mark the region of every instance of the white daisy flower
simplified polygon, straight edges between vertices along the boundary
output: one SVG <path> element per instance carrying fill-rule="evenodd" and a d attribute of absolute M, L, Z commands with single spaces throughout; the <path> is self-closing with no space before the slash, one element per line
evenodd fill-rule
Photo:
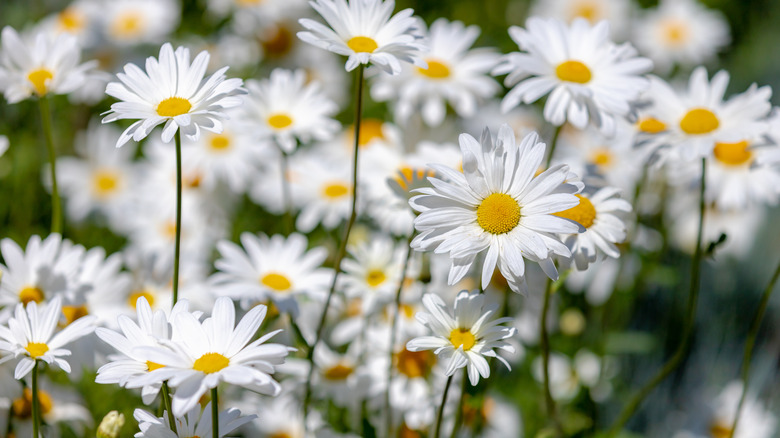
<path fill-rule="evenodd" d="M 526 290 L 524 258 L 540 263 L 546 274 L 553 279 L 557 279 L 557 272 L 550 257 L 553 253 L 567 258 L 571 251 L 557 238 L 556 233 L 571 234 L 579 231 L 579 225 L 551 215 L 577 205 L 577 199 L 572 193 L 578 190 L 574 186 L 565 183 L 569 176 L 568 167 L 560 165 L 551 168 L 535 177 L 544 155 L 545 145 L 539 142 L 536 133 L 528 134 L 518 146 L 511 128 L 504 124 L 499 131 L 497 142 L 493 142 L 488 131 L 484 132 L 480 143 L 468 134 L 460 135 L 460 144 L 463 155 L 463 173 L 441 165 L 431 165 L 438 177 L 428 178 L 434 187 L 418 189 L 419 194 L 410 200 L 411 207 L 420 212 L 414 223 L 419 233 L 411 243 L 416 250 L 448 253 L 452 261 L 448 282 L 451 286 L 465 277 L 480 252 L 487 251 L 482 269 L 481 282 L 483 288 L 487 287 L 497 266 L 514 291 Z"/>
<path fill-rule="evenodd" d="M 594 25 L 603 20 L 608 21 L 614 35 L 618 37 L 623 37 L 632 22 L 630 16 L 634 9 L 632 0 L 536 0 L 532 7 L 529 16 L 538 16 L 544 18 L 554 18 L 559 19 L 569 24 L 577 18 L 582 18 Z"/>
<path fill-rule="evenodd" d="M 0 135 L 0 157 L 2 157 L 8 149 L 10 145 L 10 143 L 8 137 L 4 135 Z"/>
<path fill-rule="evenodd" d="M 647 116 L 660 122 L 666 130 L 657 134 L 656 142 L 672 147 L 663 155 L 666 159 L 690 161 L 696 158 L 712 156 L 715 144 L 719 142 L 726 143 L 739 142 L 767 132 L 768 126 L 764 119 L 768 116 L 772 108 L 769 100 L 773 91 L 769 86 L 757 87 L 754 83 L 745 92 L 735 95 L 724 101 L 724 95 L 729 82 L 729 73 L 721 70 L 708 81 L 705 67 L 698 67 L 691 73 L 687 91 L 677 92 L 659 77 L 651 77 L 651 94 L 653 98 L 653 106 L 643 111 Z"/>
<path fill-rule="evenodd" d="M 296 229 L 302 232 L 310 232 L 319 224 L 328 229 L 335 228 L 350 216 L 353 186 L 350 168 L 319 151 L 310 151 L 303 160 L 298 161 L 293 172 L 300 176 L 292 182 L 293 203 L 301 210 L 296 220 Z M 358 197 L 357 212 L 361 213 L 365 202 L 364 197 Z"/>
<path fill-rule="evenodd" d="M 605 257 L 620 258 L 620 251 L 614 244 L 624 242 L 627 234 L 626 225 L 620 216 L 632 211 L 631 203 L 619 198 L 620 189 L 605 186 L 589 197 L 581 194 L 576 195 L 580 202 L 577 206 L 553 214 L 557 216 L 572 220 L 580 224 L 585 228 L 584 232 L 563 237 L 565 243 L 570 249 L 572 254 L 569 262 L 573 262 L 573 268 L 580 270 L 586 270 L 589 264 Z"/>
<path fill-rule="evenodd" d="M 628 44 L 616 45 L 609 40 L 609 25 L 605 20 L 592 27 L 585 19 L 577 19 L 569 26 L 558 20 L 532 17 L 526 22 L 526 30 L 515 26 L 509 28 L 509 35 L 525 53 L 511 53 L 505 56 L 502 63 L 493 70 L 493 74 L 508 74 L 504 84 L 514 86 L 502 101 L 502 110 L 506 112 L 522 103 L 531 103 L 550 93 L 544 108 L 544 119 L 558 127 L 567 121 L 582 130 L 590 120 L 606 135 L 612 135 L 615 128 L 615 118 L 629 116 L 632 111 L 632 105 L 648 86 L 648 80 L 642 76 L 653 68 L 650 60 L 636 56 L 636 51 Z"/>
<path fill-rule="evenodd" d="M 733 438 L 768 438 L 776 434 L 778 427 L 778 418 L 758 400 L 755 395 L 749 393 L 744 403 L 737 427 L 733 432 Z M 726 385 L 714 401 L 713 405 L 714 413 L 710 428 L 711 434 L 716 437 L 725 436 L 730 436 L 734 418 L 743 390 L 742 382 L 734 381 Z"/>
<path fill-rule="evenodd" d="M 468 118 L 475 114 L 480 103 L 493 97 L 499 89 L 499 84 L 487 74 L 498 63 L 499 55 L 490 49 L 468 49 L 473 45 L 480 33 L 479 26 L 466 26 L 460 21 L 450 22 L 443 18 L 435 21 L 431 26 L 428 37 L 428 49 L 424 55 L 428 68 L 405 66 L 398 76 L 378 75 L 371 88 L 371 96 L 378 101 L 395 100 L 395 119 L 404 125 L 414 113 L 421 110 L 423 121 L 430 126 L 438 126 L 443 122 L 447 111 L 445 103 L 449 103 L 460 117 Z"/>
<path fill-rule="evenodd" d="M 97 65 L 96 60 L 80 64 L 81 50 L 75 37 L 65 34 L 55 36 L 42 31 L 32 36 L 31 41 L 23 41 L 13 28 L 7 26 L 2 29 L 2 51 L 0 55 L 0 89 L 9 103 L 16 103 L 35 95 L 40 97 L 50 94 L 67 94 L 73 92 L 84 84 L 87 78 L 87 73 Z"/>
<path fill-rule="evenodd" d="M 148 360 L 164 366 L 140 377 L 126 386 L 139 387 L 166 380 L 176 390 L 173 395 L 172 411 L 174 416 L 181 417 L 195 406 L 203 394 L 223 381 L 263 393 L 278 394 L 280 387 L 269 375 L 274 373 L 274 366 L 282 363 L 292 348 L 279 344 L 263 344 L 281 330 L 269 333 L 250 343 L 266 315 L 267 307 L 261 304 L 253 308 L 235 326 L 235 311 L 233 303 L 229 298 L 221 297 L 216 300 L 211 316 L 200 323 L 196 316 L 187 312 L 177 313 L 172 322 L 172 341 L 159 340 L 165 347 L 139 347 L 135 349 Z"/>
<path fill-rule="evenodd" d="M 135 409 L 134 417 L 138 423 L 140 431 L 135 434 L 135 438 L 182 438 L 209 437 L 213 434 L 211 410 L 211 401 L 204 406 L 202 412 L 199 404 L 195 406 L 183 415 L 175 418 L 176 432 L 170 430 L 170 423 L 168 419 L 169 414 L 166 410 L 161 417 L 157 417 L 150 413 L 141 409 Z M 256 415 L 241 416 L 241 412 L 236 407 L 218 412 L 218 426 L 219 436 L 223 437 L 255 419 Z"/>
<path fill-rule="evenodd" d="M 345 66 L 347 71 L 351 71 L 361 64 L 372 64 L 390 74 L 398 74 L 401 70 L 401 60 L 426 69 L 426 64 L 420 57 L 419 52 L 424 46 L 418 41 L 421 37 L 418 32 L 418 20 L 412 16 L 414 10 L 406 9 L 391 17 L 395 4 L 395 0 L 316 0 L 309 3 L 327 22 L 330 28 L 311 19 L 300 19 L 300 24 L 309 31 L 297 33 L 299 39 L 316 46 L 349 57 Z"/>
<path fill-rule="evenodd" d="M 696 0 L 662 0 L 657 8 L 646 10 L 642 17 L 637 20 L 633 28 L 634 34 L 632 39 L 641 53 L 653 60 L 657 72 L 667 73 L 676 65 L 691 67 L 704 64 L 714 59 L 717 53 L 728 45 L 731 40 L 728 22 L 723 14 L 715 10 L 707 8 L 703 3 Z"/>
<path fill-rule="evenodd" d="M 358 402 L 366 397 L 371 379 L 365 366 L 361 366 L 359 355 L 360 346 L 353 342 L 344 354 L 340 354 L 331 350 L 324 344 L 319 345 L 315 351 L 313 359 L 317 372 L 314 377 L 316 379 L 313 386 L 319 395 L 331 399 L 336 406 L 346 407 L 355 407 L 359 406 Z"/>
<path fill-rule="evenodd" d="M 8 322 L 8 327 L 0 325 L 0 351 L 10 352 L 21 359 L 16 366 L 14 378 L 20 379 L 27 375 L 33 368 L 37 360 L 41 360 L 49 364 L 55 364 L 61 369 L 67 372 L 71 370 L 69 363 L 62 358 L 71 355 L 71 351 L 61 347 L 92 332 L 94 328 L 95 316 L 87 316 L 80 318 L 55 334 L 54 332 L 62 315 L 61 297 L 56 297 L 48 303 L 39 307 L 34 301 L 29 303 L 26 307 L 20 303 L 16 305 L 13 316 Z"/>
<path fill-rule="evenodd" d="M 403 262 L 406 252 L 405 245 L 397 245 L 388 237 L 379 236 L 351 247 L 347 250 L 352 257 L 344 259 L 342 266 L 344 273 L 340 278 L 341 286 L 347 298 L 361 298 L 363 314 L 371 314 L 392 300 L 399 283 L 403 267 Z"/>
<path fill-rule="evenodd" d="M 271 299 L 280 311 L 298 315 L 298 301 L 302 295 L 317 300 L 323 299 L 332 279 L 332 270 L 320 267 L 327 257 L 327 250 L 321 246 L 307 250 L 308 241 L 303 234 L 294 233 L 286 238 L 280 235 L 268 237 L 262 234 L 258 236 L 248 233 L 243 233 L 240 238 L 242 247 L 224 239 L 216 244 L 221 257 L 215 263 L 218 272 L 211 276 L 210 283 L 215 294 L 241 300 L 252 304 Z"/>
<path fill-rule="evenodd" d="M 432 294 L 423 295 L 423 303 L 429 313 L 421 312 L 416 315 L 417 320 L 432 331 L 433 335 L 414 338 L 407 343 L 407 349 L 413 352 L 432 349 L 441 362 L 447 364 L 445 374 L 450 377 L 460 368 L 467 367 L 468 376 L 472 385 L 476 385 L 480 377 L 489 378 L 490 368 L 485 357 L 494 357 L 510 369 L 509 365 L 502 357 L 497 355 L 494 349 L 498 349 L 513 353 L 515 348 L 503 340 L 512 337 L 515 333 L 515 328 L 503 327 L 499 325 L 512 320 L 509 318 L 492 319 L 498 307 L 494 306 L 485 307 L 485 296 L 476 291 L 470 293 L 464 290 L 459 293 L 455 301 L 453 314 L 439 296 Z"/>
<path fill-rule="evenodd" d="M 100 19 L 103 33 L 111 43 L 122 46 L 128 46 L 146 43 L 160 43 L 177 28 L 181 17 L 181 7 L 178 1 L 174 0 L 112 0 L 101 5 Z"/>
<path fill-rule="evenodd" d="M 124 72 L 116 75 L 121 82 L 110 82 L 105 89 L 107 94 L 122 101 L 113 104 L 102 123 L 125 119 L 140 119 L 127 128 L 116 142 L 118 148 L 130 140 L 139 141 L 144 138 L 159 124 L 165 123 L 162 135 L 163 142 L 170 143 L 179 127 L 189 139 L 198 140 L 201 128 L 219 134 L 222 130 L 223 110 L 240 105 L 243 101 L 236 95 L 245 93 L 241 78 L 226 79 L 225 73 L 229 67 L 222 68 L 208 78 L 204 78 L 210 54 L 203 50 L 190 64 L 190 53 L 187 48 L 179 47 L 174 51 L 170 43 L 165 43 L 160 50 L 159 60 L 152 57 L 147 58 L 146 73 L 133 63 L 125 65 Z"/>
<path fill-rule="evenodd" d="M 95 0 L 77 0 L 70 3 L 66 8 L 43 19 L 40 24 L 41 28 L 55 35 L 64 34 L 68 34 L 77 38 L 81 47 L 88 47 L 93 45 L 97 41 L 95 29 L 95 25 L 101 12 L 100 2 Z"/>
<path fill-rule="evenodd" d="M 55 384 L 43 373 L 39 373 L 39 380 L 38 399 L 43 426 L 41 436 L 47 436 L 59 437 L 58 429 L 63 426 L 70 427 L 77 436 L 87 435 L 85 429 L 93 427 L 93 418 L 89 410 L 85 407 L 86 403 L 76 388 L 72 385 L 66 385 Z M 11 427 L 16 437 L 28 436 L 33 437 L 32 404 L 32 394 L 29 376 L 25 380 L 27 386 L 15 385 L 5 385 L 13 388 L 14 393 L 10 399 L 10 419 Z"/>
<path fill-rule="evenodd" d="M 320 89 L 320 85 L 317 81 L 307 83 L 304 70 L 296 70 L 274 69 L 268 80 L 246 82 L 249 93 L 241 122 L 247 130 L 257 137 L 263 139 L 272 138 L 285 153 L 292 153 L 296 147 L 296 140 L 305 143 L 315 140 L 323 141 L 332 138 L 341 126 L 332 118 L 338 111 L 338 107 Z"/>

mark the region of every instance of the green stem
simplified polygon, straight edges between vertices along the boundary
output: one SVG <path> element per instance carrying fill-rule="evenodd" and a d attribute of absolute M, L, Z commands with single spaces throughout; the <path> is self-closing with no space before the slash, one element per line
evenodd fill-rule
<path fill-rule="evenodd" d="M 167 381 L 163 381 L 161 389 L 161 393 L 162 401 L 164 406 L 164 410 L 168 412 L 167 413 L 170 429 L 175 433 L 177 433 L 177 429 L 175 419 L 172 410 L 172 403 L 169 386 L 168 387 Z"/>
<path fill-rule="evenodd" d="M 449 438 L 456 438 L 458 432 L 463 423 L 464 410 L 463 407 L 464 398 L 467 392 L 467 388 L 466 384 L 467 380 L 467 368 L 464 368 L 463 373 L 461 384 L 461 391 L 459 401 L 456 410 L 456 415 L 452 430 Z M 486 389 L 484 391 L 486 394 Z M 484 392 L 483 395 L 484 398 Z"/>
<path fill-rule="evenodd" d="M 400 313 L 401 297 L 405 280 L 407 275 L 407 271 L 412 252 L 411 243 L 415 233 L 413 231 L 407 242 L 407 251 L 401 275 L 396 293 L 394 304 L 394 313 L 391 325 L 391 329 L 389 349 L 389 358 L 385 396 L 386 428 L 388 437 L 392 436 L 393 426 L 392 415 L 390 401 L 390 388 L 392 380 L 393 370 L 393 364 L 394 348 L 396 340 L 396 330 Z"/>
<path fill-rule="evenodd" d="M 550 298 L 553 292 L 553 282 L 547 278 L 542 309 L 540 317 L 540 344 L 542 356 L 543 388 L 547 413 L 550 418 L 556 427 L 560 432 L 560 425 L 557 416 L 557 410 L 556 405 L 551 393 L 550 387 L 549 364 L 550 351 L 549 342 L 549 336 L 547 328 L 547 316 L 549 312 Z"/>
<path fill-rule="evenodd" d="M 41 96 L 39 100 L 40 113 L 50 162 L 50 173 L 52 184 L 52 197 L 51 201 L 52 209 L 51 233 L 55 233 L 62 234 L 62 217 L 61 202 L 59 194 L 56 173 L 56 153 L 53 135 L 51 110 L 49 100 L 46 96 Z"/>
<path fill-rule="evenodd" d="M 758 310 L 753 320 L 744 351 L 742 370 L 742 377 L 743 385 L 742 392 L 735 415 L 732 426 L 729 433 L 729 438 L 733 438 L 738 425 L 742 408 L 747 395 L 752 354 L 753 349 L 760 326 L 771 296 L 777 281 L 780 276 L 780 265 L 779 263 L 768 285 L 764 291 L 759 306 Z"/>
<path fill-rule="evenodd" d="M 177 185 L 176 202 L 176 216 L 175 243 L 173 281 L 172 286 L 173 290 L 172 307 L 178 302 L 179 275 L 180 251 L 181 246 L 182 204 L 182 156 L 181 131 L 177 130 L 175 134 L 176 162 L 176 168 L 177 174 L 176 181 Z"/>
<path fill-rule="evenodd" d="M 281 180 L 283 199 L 284 216 L 283 223 L 285 235 L 290 235 L 294 229 L 292 210 L 292 198 L 290 185 L 287 177 L 288 171 L 288 155 L 280 146 L 279 149 L 281 156 Z"/>
<path fill-rule="evenodd" d="M 41 416 L 40 411 L 40 405 L 38 389 L 38 368 L 39 362 L 36 358 L 32 372 L 32 410 L 33 432 L 33 437 L 38 438 L 40 435 Z"/>
<path fill-rule="evenodd" d="M 358 160 L 360 131 L 362 120 L 362 104 L 364 73 L 365 66 L 361 63 L 356 72 L 356 87 L 355 130 L 353 160 L 351 213 L 344 232 L 340 246 L 334 262 L 334 274 L 332 282 L 316 332 L 315 339 L 307 354 L 307 360 L 310 364 L 309 368 L 303 405 L 304 420 L 308 414 L 308 409 L 311 399 L 311 383 L 315 366 L 314 361 L 314 351 L 322 336 L 329 307 L 336 288 L 337 280 L 341 270 L 341 263 L 346 253 L 346 248 L 351 231 L 357 216 L 358 170 Z"/>
<path fill-rule="evenodd" d="M 211 405 L 212 427 L 212 438 L 219 438 L 219 421 L 218 392 L 218 387 L 211 388 Z"/>
<path fill-rule="evenodd" d="M 442 398 L 441 404 L 438 411 L 435 426 L 433 438 L 440 438 L 440 431 L 443 418 L 443 414 L 447 398 L 448 393 L 454 376 L 454 375 L 449 376 L 446 382 Z"/>
<path fill-rule="evenodd" d="M 558 139 L 563 127 L 563 125 L 556 127 L 551 141 L 551 145 L 549 150 L 549 154 L 547 158 L 545 169 L 549 168 L 553 159 L 556 148 L 558 141 Z"/>
<path fill-rule="evenodd" d="M 701 174 L 699 208 L 699 220 L 695 252 L 692 262 L 690 283 L 687 306 L 681 341 L 672 357 L 667 361 L 659 372 L 635 394 L 624 407 L 617 419 L 608 432 L 607 436 L 612 437 L 618 434 L 636 411 L 647 396 L 680 365 L 688 349 L 691 335 L 693 330 L 699 291 L 703 233 L 705 210 L 706 158 L 701 158 Z"/>

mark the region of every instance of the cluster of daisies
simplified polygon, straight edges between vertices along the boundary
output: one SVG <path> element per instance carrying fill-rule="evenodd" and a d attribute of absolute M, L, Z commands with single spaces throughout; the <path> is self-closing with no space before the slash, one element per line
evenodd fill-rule
<path fill-rule="evenodd" d="M 0 432 L 29 437 L 41 425 L 44 436 L 58 436 L 62 427 L 117 437 L 127 417 L 109 412 L 111 403 L 90 412 L 72 382 L 86 379 L 138 397 L 132 429 L 136 437 L 265 436 L 269 437 L 360 436 L 370 428 L 380 436 L 521 436 L 528 416 L 544 412 L 521 412 L 493 381 L 511 372 L 531 374 L 562 407 L 581 396 L 601 405 L 615 399 L 613 382 L 620 374 L 617 360 L 579 339 L 587 323 L 583 311 L 571 305 L 545 324 L 551 287 L 585 295 L 587 307 L 600 308 L 625 279 L 643 270 L 641 256 L 674 246 L 688 253 L 727 234 L 721 253 L 744 258 L 755 240 L 754 229 L 780 197 L 780 111 L 770 104 L 771 88 L 754 85 L 728 97 L 729 73 L 701 68 L 730 42 L 726 19 L 693 0 L 664 1 L 650 11 L 625 0 L 556 0 L 534 2 L 529 19 L 507 29 L 516 52 L 476 46 L 480 27 L 440 18 L 428 25 L 409 8 L 396 13 L 394 0 L 208 0 L 202 21 L 220 33 L 168 43 L 182 18 L 175 0 L 77 0 L 21 34 L 7 25 L 2 31 L 0 89 L 9 105 L 31 99 L 47 102 L 59 94 L 101 112 L 76 134 L 71 151 L 44 165 L 53 171 L 42 183 L 55 196 L 62 194 L 68 225 L 105 227 L 124 242 L 119 252 L 85 247 L 58 234 L 30 237 L 24 247 L 6 237 L 0 243 Z M 750 395 L 737 430 L 731 430 L 742 388 L 733 384 L 715 401 L 708 424 L 713 436 L 768 437 L 776 432 L 776 418 Z M 537 353 L 550 330 L 579 340 L 575 355 Z M 361 97 L 386 106 L 386 119 L 363 114 Z M 700 212 L 693 208 L 701 190 L 706 208 L 702 240 L 696 238 Z M 687 87 L 660 77 L 674 70 L 688 79 Z M 664 234 L 640 218 L 664 220 Z M 0 137 L 0 157 L 16 139 Z M 678 426 L 679 436 L 699 436 Z"/>

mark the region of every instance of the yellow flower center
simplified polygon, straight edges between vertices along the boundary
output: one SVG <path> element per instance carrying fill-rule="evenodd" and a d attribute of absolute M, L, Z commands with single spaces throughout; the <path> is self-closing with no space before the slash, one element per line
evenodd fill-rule
<path fill-rule="evenodd" d="M 380 120 L 374 119 L 366 119 L 361 122 L 360 127 L 360 131 L 358 141 L 359 146 L 364 147 L 374 140 L 377 139 L 381 140 L 385 138 L 382 128 L 384 123 Z M 349 138 L 354 138 L 354 125 L 350 130 Z"/>
<path fill-rule="evenodd" d="M 576 206 L 566 210 L 555 213 L 552 215 L 572 220 L 581 224 L 586 229 L 592 226 L 596 218 L 597 214 L 596 210 L 591 201 L 587 197 L 580 195 L 575 195 L 579 200 L 579 204 Z"/>
<path fill-rule="evenodd" d="M 219 353 L 215 353 L 206 353 L 195 361 L 193 365 L 194 370 L 209 374 L 217 372 L 223 369 L 229 365 L 229 359 Z"/>
<path fill-rule="evenodd" d="M 280 114 L 274 114 L 269 117 L 267 121 L 270 126 L 275 129 L 283 129 L 288 127 L 293 124 L 293 120 L 289 115 L 278 113 Z"/>
<path fill-rule="evenodd" d="M 732 166 L 739 166 L 748 163 L 752 160 L 752 152 L 748 150 L 749 144 L 747 140 L 735 143 L 716 143 L 714 149 L 714 155 L 717 160 L 724 164 Z"/>
<path fill-rule="evenodd" d="M 377 42 L 373 39 L 369 37 L 361 36 L 357 36 L 352 38 L 347 42 L 347 46 L 354 51 L 360 53 L 371 53 L 375 51 L 378 47 Z"/>
<path fill-rule="evenodd" d="M 136 291 L 130 294 L 127 301 L 127 305 L 135 309 L 139 298 L 144 297 L 148 303 L 150 307 L 153 306 L 155 300 L 154 295 L 149 292 L 145 290 L 139 290 L 141 291 Z"/>
<path fill-rule="evenodd" d="M 324 371 L 324 377 L 329 380 L 345 380 L 354 372 L 354 368 L 342 363 L 338 363 L 338 364 L 332 367 L 328 368 Z"/>
<path fill-rule="evenodd" d="M 556 76 L 563 81 L 585 84 L 591 81 L 592 74 L 589 68 L 582 62 L 574 60 L 569 60 L 559 64 L 556 68 Z"/>
<path fill-rule="evenodd" d="M 419 67 L 417 68 L 417 72 L 422 75 L 434 79 L 444 79 L 450 76 L 450 70 L 447 64 L 441 61 L 433 59 L 427 59 L 428 68 L 427 69 Z"/>
<path fill-rule="evenodd" d="M 710 427 L 710 434 L 712 438 L 730 438 L 732 429 L 730 425 L 725 424 L 720 421 L 715 421 Z"/>
<path fill-rule="evenodd" d="M 359 297 L 355 299 L 351 300 L 348 304 L 345 312 L 347 317 L 354 317 L 358 316 L 362 314 L 362 301 Z"/>
<path fill-rule="evenodd" d="M 366 281 L 370 286 L 375 287 L 383 283 L 386 279 L 385 273 L 381 270 L 372 270 L 368 272 L 366 277 Z"/>
<path fill-rule="evenodd" d="M 276 431 L 278 432 L 274 432 L 267 435 L 266 434 L 267 438 L 293 438 L 293 436 L 284 431 Z"/>
<path fill-rule="evenodd" d="M 328 198 L 335 199 L 340 198 L 347 195 L 350 191 L 348 186 L 342 183 L 338 182 L 334 182 L 325 185 L 323 189 L 323 195 Z"/>
<path fill-rule="evenodd" d="M 414 352 L 408 350 L 405 348 L 397 354 L 397 368 L 400 373 L 410 378 L 427 377 L 432 369 L 436 361 L 436 357 L 430 350 L 426 350 Z"/>
<path fill-rule="evenodd" d="M 679 46 L 685 43 L 689 38 L 689 30 L 685 23 L 679 20 L 673 19 L 668 20 L 662 25 L 661 30 L 663 40 L 670 46 Z"/>
<path fill-rule="evenodd" d="M 49 349 L 48 345 L 45 343 L 29 342 L 25 348 L 25 350 L 29 353 L 30 357 L 37 359 L 45 354 Z"/>
<path fill-rule="evenodd" d="M 412 318 L 414 315 L 414 309 L 411 305 L 405 304 L 401 304 L 400 309 L 404 316 L 408 319 Z"/>
<path fill-rule="evenodd" d="M 142 14 L 136 11 L 128 11 L 115 19 L 111 26 L 111 31 L 112 35 L 122 38 L 128 38 L 136 36 L 140 34 L 143 28 L 143 18 Z"/>
<path fill-rule="evenodd" d="M 164 367 L 165 366 L 151 361 L 146 361 L 147 369 L 148 372 L 151 372 Z"/>
<path fill-rule="evenodd" d="M 98 197 L 103 198 L 113 193 L 118 188 L 119 182 L 119 175 L 111 170 L 103 169 L 95 172 L 93 176 L 93 188 L 94 192 Z"/>
<path fill-rule="evenodd" d="M 266 32 L 261 43 L 262 45 L 264 54 L 272 58 L 282 57 L 290 52 L 297 38 L 294 38 L 294 34 L 286 27 L 278 24 L 273 29 Z"/>
<path fill-rule="evenodd" d="M 62 307 L 62 312 L 64 315 L 66 320 L 64 326 L 68 325 L 80 318 L 88 315 L 89 313 L 87 306 L 84 304 L 79 306 L 67 305 Z"/>
<path fill-rule="evenodd" d="M 162 230 L 161 228 L 162 233 L 167 239 L 171 240 L 175 239 L 176 232 L 177 228 L 176 226 L 176 222 L 172 220 L 168 220 L 170 221 L 165 221 L 162 225 Z"/>
<path fill-rule="evenodd" d="M 173 117 L 188 113 L 192 106 L 188 99 L 177 97 L 170 97 L 160 102 L 157 107 L 156 112 L 163 117 Z"/>
<path fill-rule="evenodd" d="M 591 160 L 592 163 L 600 167 L 608 167 L 613 161 L 613 155 L 610 150 L 605 148 L 601 148 L 596 150 L 592 153 Z"/>
<path fill-rule="evenodd" d="M 20 302 L 26 306 L 29 302 L 34 301 L 38 304 L 44 300 L 44 296 L 43 292 L 40 288 L 33 286 L 28 286 L 19 291 L 19 298 Z"/>
<path fill-rule="evenodd" d="M 503 234 L 512 230 L 518 225 L 521 215 L 521 210 L 517 201 L 509 195 L 502 193 L 493 193 L 484 199 L 476 210 L 477 222 L 481 228 L 490 233 L 495 234 Z"/>
<path fill-rule="evenodd" d="M 32 392 L 30 388 L 24 388 L 22 396 L 12 402 L 12 413 L 16 418 L 25 419 L 30 418 L 32 413 Z M 42 414 L 47 414 L 52 410 L 53 405 L 51 397 L 46 391 L 38 390 L 38 398 L 41 411 Z"/>
<path fill-rule="evenodd" d="M 33 71 L 29 73 L 27 77 L 30 82 L 33 86 L 37 95 L 42 96 L 46 94 L 48 90 L 47 82 L 53 79 L 53 73 L 49 70 L 45 68 L 41 68 Z"/>
<path fill-rule="evenodd" d="M 262 284 L 274 290 L 279 292 L 286 291 L 290 289 L 292 285 L 290 281 L 287 277 L 282 274 L 272 272 L 264 275 L 260 281 Z"/>
<path fill-rule="evenodd" d="M 229 136 L 223 134 L 221 135 L 212 135 L 210 140 L 209 145 L 212 150 L 221 152 L 226 150 L 230 148 L 231 144 L 231 140 Z"/>
<path fill-rule="evenodd" d="M 67 32 L 74 33 L 80 30 L 84 27 L 85 23 L 85 17 L 76 11 L 72 8 L 68 8 L 58 14 L 58 21 L 60 28 Z"/>
<path fill-rule="evenodd" d="M 451 331 L 449 339 L 455 349 L 462 347 L 464 351 L 468 351 L 476 344 L 476 339 L 474 335 L 467 329 L 457 328 Z"/>
<path fill-rule="evenodd" d="M 585 19 L 592 23 L 598 21 L 602 16 L 601 9 L 596 2 L 586 0 L 578 2 L 573 6 L 572 10 L 571 17 L 574 18 L 580 17 Z"/>
<path fill-rule="evenodd" d="M 643 119 L 639 121 L 638 125 L 638 129 L 642 132 L 652 134 L 656 134 L 661 132 L 667 129 L 666 124 L 657 119 L 650 117 Z"/>
<path fill-rule="evenodd" d="M 716 115 L 710 110 L 703 108 L 696 108 L 687 112 L 680 122 L 680 126 L 681 130 L 690 135 L 698 135 L 710 133 L 719 127 L 719 121 Z"/>

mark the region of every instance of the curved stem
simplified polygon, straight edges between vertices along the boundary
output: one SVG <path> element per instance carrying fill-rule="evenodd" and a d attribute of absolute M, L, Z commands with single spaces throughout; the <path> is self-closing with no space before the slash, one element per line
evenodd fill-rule
<path fill-rule="evenodd" d="M 443 418 L 444 407 L 446 403 L 447 397 L 454 375 L 454 374 L 449 376 L 446 382 L 442 398 L 441 404 L 438 411 L 434 431 L 433 438 L 440 438 L 440 431 Z"/>
<path fill-rule="evenodd" d="M 167 381 L 163 381 L 161 389 L 161 395 L 164 409 L 167 413 L 170 429 L 175 433 L 177 433 L 177 429 L 176 425 L 175 418 L 172 411 L 172 402 L 170 394 L 170 390 Z"/>
<path fill-rule="evenodd" d="M 352 176 L 352 192 L 351 213 L 337 254 L 334 263 L 334 274 L 330 289 L 324 306 L 313 343 L 307 354 L 307 360 L 310 364 L 307 379 L 303 405 L 304 423 L 308 413 L 308 408 L 311 398 L 311 382 L 314 370 L 314 351 L 321 338 L 330 304 L 335 291 L 338 277 L 341 271 L 341 263 L 346 253 L 346 248 L 351 231 L 357 216 L 358 170 L 359 143 L 362 113 L 362 103 L 364 71 L 365 65 L 361 64 L 356 70 L 356 88 L 355 129 Z"/>
<path fill-rule="evenodd" d="M 219 438 L 219 418 L 218 395 L 218 387 L 211 388 L 211 405 L 212 427 L 212 438 Z"/>
<path fill-rule="evenodd" d="M 287 177 L 289 164 L 288 163 L 288 154 L 280 146 L 279 148 L 281 159 L 281 180 L 283 200 L 284 216 L 283 222 L 285 235 L 290 235 L 294 229 L 292 210 L 292 198 L 290 185 Z"/>
<path fill-rule="evenodd" d="M 636 393 L 624 407 L 619 416 L 608 432 L 607 437 L 613 437 L 619 432 L 633 415 L 647 396 L 651 393 L 653 389 L 671 374 L 681 363 L 688 349 L 693 329 L 698 299 L 702 253 L 703 228 L 704 224 L 705 208 L 706 164 L 706 158 L 701 158 L 701 172 L 699 210 L 699 220 L 695 252 L 692 262 L 689 292 L 686 312 L 681 340 L 675 352 L 658 373 Z"/>
<path fill-rule="evenodd" d="M 404 285 L 406 279 L 409 261 L 411 257 L 412 251 L 411 243 L 415 233 L 413 231 L 407 242 L 407 251 L 398 287 L 396 291 L 394 313 L 391 325 L 391 330 L 389 348 L 389 361 L 388 365 L 385 398 L 386 426 L 387 436 L 392 437 L 393 425 L 390 401 L 390 388 L 392 380 L 393 370 L 393 364 L 394 348 L 396 340 L 396 330 L 400 313 L 401 297 Z"/>
<path fill-rule="evenodd" d="M 52 213 L 51 232 L 54 233 L 62 234 L 62 217 L 61 202 L 59 194 L 56 173 L 56 153 L 53 136 L 51 109 L 50 108 L 49 99 L 45 96 L 39 97 L 39 104 L 42 123 L 44 133 L 49 157 L 50 167 L 50 174 L 52 185 Z"/>
<path fill-rule="evenodd" d="M 549 347 L 549 336 L 547 328 L 547 317 L 549 310 L 550 298 L 553 292 L 553 282 L 547 278 L 544 296 L 542 311 L 540 317 L 540 346 L 542 354 L 543 381 L 543 385 L 546 408 L 548 415 L 555 425 L 556 429 L 560 429 L 557 414 L 557 410 L 555 402 L 551 394 L 550 386 L 549 365 L 550 348 Z"/>
<path fill-rule="evenodd" d="M 38 372 L 39 360 L 35 359 L 34 366 L 32 372 L 32 411 L 33 433 L 33 438 L 38 438 L 40 435 L 41 418 L 40 409 L 40 405 L 38 389 Z"/>
<path fill-rule="evenodd" d="M 752 354 L 753 349 L 760 326 L 771 296 L 777 281 L 780 276 L 780 265 L 779 263 L 768 285 L 764 291 L 756 314 L 753 320 L 749 334 L 747 338 L 744 353 L 742 369 L 742 377 L 743 385 L 742 392 L 735 415 L 732 426 L 729 432 L 729 438 L 733 438 L 738 425 L 742 408 L 747 395 Z"/>
<path fill-rule="evenodd" d="M 175 136 L 176 160 L 176 167 L 177 175 L 176 180 L 177 184 L 176 203 L 175 247 L 174 260 L 173 282 L 172 286 L 173 290 L 172 307 L 176 304 L 178 300 L 179 272 L 181 237 L 182 193 L 182 156 L 181 135 L 180 130 L 177 130 Z"/>

